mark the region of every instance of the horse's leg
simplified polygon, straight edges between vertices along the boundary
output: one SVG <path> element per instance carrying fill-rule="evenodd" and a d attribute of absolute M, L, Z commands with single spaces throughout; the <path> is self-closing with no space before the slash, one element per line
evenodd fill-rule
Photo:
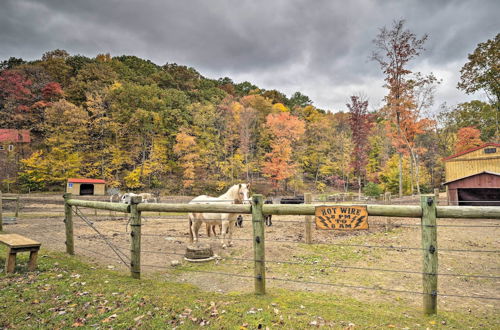
<path fill-rule="evenodd" d="M 189 229 L 190 241 L 192 244 L 194 239 L 193 228 L 193 218 L 195 218 L 191 215 L 193 214 L 189 214 L 188 216 L 189 222 Z"/>
<path fill-rule="evenodd" d="M 196 220 L 193 224 L 194 242 L 195 243 L 199 242 L 198 241 L 198 233 L 202 223 L 202 221 Z"/>
<path fill-rule="evenodd" d="M 229 220 L 228 223 L 228 227 L 229 233 L 228 246 L 232 246 L 232 241 L 233 227 L 235 226 L 231 225 L 231 223 Z"/>
<path fill-rule="evenodd" d="M 225 248 L 227 247 L 225 243 L 226 233 L 228 229 L 228 221 L 224 220 L 222 220 L 221 239 L 222 237 L 221 241 L 222 247 Z"/>
<path fill-rule="evenodd" d="M 212 226 L 207 223 L 206 224 L 206 228 L 207 236 L 210 237 L 211 237 L 211 228 Z"/>

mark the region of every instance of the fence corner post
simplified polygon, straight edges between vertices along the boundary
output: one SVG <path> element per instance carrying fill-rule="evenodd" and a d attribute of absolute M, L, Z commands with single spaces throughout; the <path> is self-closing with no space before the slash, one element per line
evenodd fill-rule
<path fill-rule="evenodd" d="M 65 219 L 64 219 L 66 235 L 66 242 L 65 240 L 66 248 L 66 252 L 71 255 L 74 255 L 74 248 L 73 225 L 73 221 L 72 206 L 68 204 L 68 200 L 72 198 L 72 194 L 70 193 L 66 193 L 63 195 L 64 201 Z"/>
<path fill-rule="evenodd" d="M 142 196 L 133 196 L 130 200 L 130 215 L 131 237 L 131 263 L 130 268 L 131 272 L 131 276 L 136 279 L 140 279 L 141 273 L 141 260 L 140 262 L 141 254 L 141 213 L 142 212 L 138 211 L 137 204 L 142 202 Z"/>
<path fill-rule="evenodd" d="M 423 305 L 424 313 L 428 315 L 437 313 L 437 285 L 438 261 L 437 238 L 436 215 L 436 201 L 435 195 L 421 195 L 421 201 L 422 213 L 421 224 L 423 259 Z"/>
<path fill-rule="evenodd" d="M 307 244 L 311 244 L 312 242 L 312 216 L 306 214 L 305 219 L 305 243 Z M 304 196 L 304 204 L 311 204 L 312 202 L 312 197 L 311 193 L 305 193 Z"/>
<path fill-rule="evenodd" d="M 254 257 L 255 294 L 262 295 L 266 294 L 265 289 L 265 243 L 264 218 L 262 209 L 263 205 L 263 195 L 257 194 L 252 196 L 252 215 L 253 235 Z"/>

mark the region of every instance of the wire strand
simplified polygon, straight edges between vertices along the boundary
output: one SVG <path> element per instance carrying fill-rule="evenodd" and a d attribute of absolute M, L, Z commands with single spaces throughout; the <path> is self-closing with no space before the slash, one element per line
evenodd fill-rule
<path fill-rule="evenodd" d="M 419 271 L 398 270 L 377 268 L 372 268 L 352 266 L 348 266 L 336 264 L 313 263 L 297 262 L 290 261 L 270 260 L 264 260 L 265 263 L 289 264 L 293 265 L 314 266 L 318 266 L 328 268 L 336 268 L 347 269 L 362 270 L 384 272 L 388 272 L 410 274 L 426 275 L 449 276 L 459 277 L 478 278 L 496 279 L 500 279 L 500 276 L 480 275 L 473 275 L 450 273 L 427 273 Z M 145 250 L 141 250 L 141 253 L 162 254 L 184 256 L 185 254 L 181 253 L 157 251 Z M 260 262 L 263 260 L 245 258 L 225 257 L 220 256 L 221 261 L 225 259 L 230 260 L 242 261 L 255 262 Z"/>

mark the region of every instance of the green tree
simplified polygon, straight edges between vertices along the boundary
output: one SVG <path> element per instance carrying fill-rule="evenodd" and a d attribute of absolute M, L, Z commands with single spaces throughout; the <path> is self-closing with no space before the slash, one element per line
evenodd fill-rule
<path fill-rule="evenodd" d="M 498 111 L 495 107 L 487 103 L 477 100 L 473 100 L 473 101 L 462 103 L 456 106 L 456 108 L 448 112 L 447 113 L 449 124 L 453 127 L 455 131 L 461 128 L 470 126 L 477 127 L 481 132 L 481 139 L 484 141 L 491 141 L 495 140 L 498 127 L 497 126 L 496 116 Z"/>
<path fill-rule="evenodd" d="M 498 109 L 498 103 L 500 99 L 500 70 L 499 66 L 500 56 L 500 32 L 495 38 L 479 44 L 472 54 L 468 54 L 468 62 L 461 68 L 461 79 L 458 84 L 458 88 L 463 90 L 469 94 L 474 93 L 480 90 L 485 91 L 492 102 Z"/>

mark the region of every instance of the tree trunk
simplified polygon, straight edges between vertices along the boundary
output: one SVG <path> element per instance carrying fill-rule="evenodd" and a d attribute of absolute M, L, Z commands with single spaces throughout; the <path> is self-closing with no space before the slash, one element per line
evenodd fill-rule
<path fill-rule="evenodd" d="M 361 200 L 361 175 L 359 175 L 358 178 L 358 200 Z"/>
<path fill-rule="evenodd" d="M 417 194 L 419 195 L 421 194 L 419 182 L 419 167 L 418 158 L 418 154 L 416 154 L 415 157 L 415 170 L 416 178 Z"/>
<path fill-rule="evenodd" d="M 413 154 L 411 151 L 410 156 L 410 176 L 411 192 L 412 197 L 414 193 L 414 165 L 413 158 Z"/>
<path fill-rule="evenodd" d="M 403 167 L 402 154 L 403 153 L 399 152 L 399 162 L 398 166 L 399 174 L 399 197 L 401 198 L 403 195 Z"/>

